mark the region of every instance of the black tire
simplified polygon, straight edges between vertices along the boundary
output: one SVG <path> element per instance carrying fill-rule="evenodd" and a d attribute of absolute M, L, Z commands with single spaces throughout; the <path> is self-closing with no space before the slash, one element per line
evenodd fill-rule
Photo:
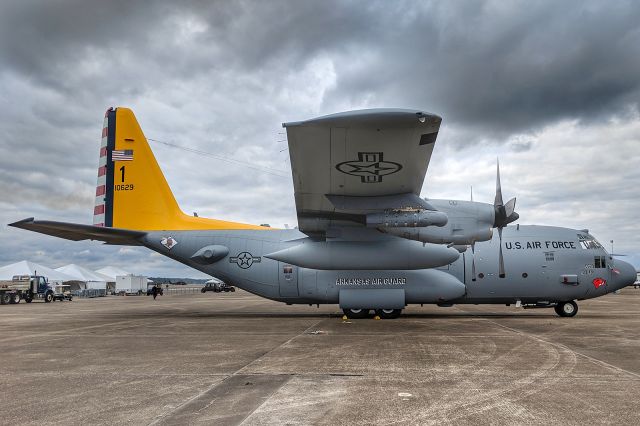
<path fill-rule="evenodd" d="M 204 288 L 202 288 L 201 291 L 202 293 L 206 293 L 206 289 Z"/>
<path fill-rule="evenodd" d="M 562 317 L 572 317 L 576 315 L 578 311 L 578 305 L 573 301 L 569 301 L 567 302 L 561 302 L 556 305 L 554 309 L 557 314 Z"/>
<path fill-rule="evenodd" d="M 21 297 L 19 293 L 15 293 L 11 295 L 11 304 L 17 304 L 20 302 L 21 298 Z"/>
<path fill-rule="evenodd" d="M 367 318 L 369 315 L 369 309 L 343 309 L 344 315 L 351 319 L 360 319 Z"/>
<path fill-rule="evenodd" d="M 33 297 L 31 296 L 26 296 L 24 299 L 26 303 L 31 303 L 33 301 Z"/>
<path fill-rule="evenodd" d="M 10 296 L 7 292 L 0 294 L 0 304 L 2 305 L 9 304 L 10 302 Z"/>
<path fill-rule="evenodd" d="M 44 299 L 45 303 L 49 303 L 53 302 L 54 299 L 53 294 L 51 291 L 47 291 L 44 297 Z"/>
<path fill-rule="evenodd" d="M 236 292 L 235 287 L 231 287 L 230 290 L 231 292 L 235 292 L 235 290 Z"/>
<path fill-rule="evenodd" d="M 402 311 L 402 309 L 380 309 L 376 310 L 376 315 L 377 315 L 382 319 L 393 319 L 397 318 L 401 315 Z"/>

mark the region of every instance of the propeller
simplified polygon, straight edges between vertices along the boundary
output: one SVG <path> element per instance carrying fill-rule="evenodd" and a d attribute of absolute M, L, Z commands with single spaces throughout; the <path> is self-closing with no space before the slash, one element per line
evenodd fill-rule
<path fill-rule="evenodd" d="M 475 243 L 474 241 L 471 245 L 472 257 L 472 281 L 476 281 L 476 275 L 475 256 Z"/>
<path fill-rule="evenodd" d="M 498 229 L 499 239 L 499 277 L 503 279 L 506 275 L 505 272 L 502 243 L 502 229 L 510 223 L 518 219 L 519 215 L 515 211 L 516 197 L 512 198 L 505 204 L 503 201 L 500 177 L 499 160 L 497 162 L 496 189 L 496 193 L 494 201 L 494 205 L 495 213 L 493 226 Z"/>

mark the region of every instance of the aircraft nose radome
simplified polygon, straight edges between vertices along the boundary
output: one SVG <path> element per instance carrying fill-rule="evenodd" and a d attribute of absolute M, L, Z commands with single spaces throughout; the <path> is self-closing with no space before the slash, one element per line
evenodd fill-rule
<path fill-rule="evenodd" d="M 635 282 L 637 276 L 635 268 L 630 264 L 624 261 L 618 260 L 616 258 L 613 268 L 619 272 L 618 274 L 613 274 L 614 281 L 617 285 L 618 289 L 632 284 Z"/>

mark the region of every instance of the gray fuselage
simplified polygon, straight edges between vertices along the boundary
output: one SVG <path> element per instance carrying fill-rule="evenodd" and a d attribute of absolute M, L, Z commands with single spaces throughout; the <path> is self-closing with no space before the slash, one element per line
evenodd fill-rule
<path fill-rule="evenodd" d="M 531 304 L 586 299 L 601 296 L 633 283 L 636 277 L 635 269 L 627 263 L 611 258 L 588 232 L 556 227 L 519 225 L 505 228 L 503 234 L 503 248 L 506 276 L 502 279 L 498 274 L 498 258 L 499 240 L 495 234 L 491 240 L 475 244 L 475 255 L 469 250 L 461 253 L 457 260 L 440 268 L 401 270 L 326 270 L 304 268 L 267 258 L 264 255 L 309 242 L 308 237 L 297 230 L 231 231 L 183 231 L 149 232 L 141 241 L 149 248 L 203 272 L 257 295 L 289 304 L 335 304 L 340 303 L 341 307 L 353 307 L 353 303 L 370 303 L 377 306 L 360 306 L 364 308 L 398 308 L 402 305 L 429 303 L 516 303 Z M 191 259 L 198 251 L 207 246 L 228 248 L 228 254 L 207 264 Z M 421 244 L 387 234 L 379 243 L 391 241 L 395 244 Z M 176 244 L 169 248 L 162 244 L 169 236 Z M 381 258 L 395 255 L 380 251 Z M 475 256 L 475 278 L 472 263 Z M 354 297 L 366 302 L 353 302 Z M 373 240 L 367 245 L 378 244 Z"/>

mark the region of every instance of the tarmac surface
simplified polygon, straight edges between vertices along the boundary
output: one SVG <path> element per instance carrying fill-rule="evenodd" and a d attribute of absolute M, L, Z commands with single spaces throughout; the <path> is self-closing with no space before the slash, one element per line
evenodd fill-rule
<path fill-rule="evenodd" d="M 486 424 L 640 424 L 640 290 L 626 288 L 621 293 L 579 303 L 580 311 L 575 318 L 560 318 L 550 309 L 528 310 L 502 306 L 409 307 L 398 320 L 342 320 L 337 306 L 288 306 L 241 292 L 161 296 L 156 301 L 146 296 L 76 299 L 72 302 L 37 303 L 1 306 L 0 367 L 0 424 L 216 424 Z"/>

